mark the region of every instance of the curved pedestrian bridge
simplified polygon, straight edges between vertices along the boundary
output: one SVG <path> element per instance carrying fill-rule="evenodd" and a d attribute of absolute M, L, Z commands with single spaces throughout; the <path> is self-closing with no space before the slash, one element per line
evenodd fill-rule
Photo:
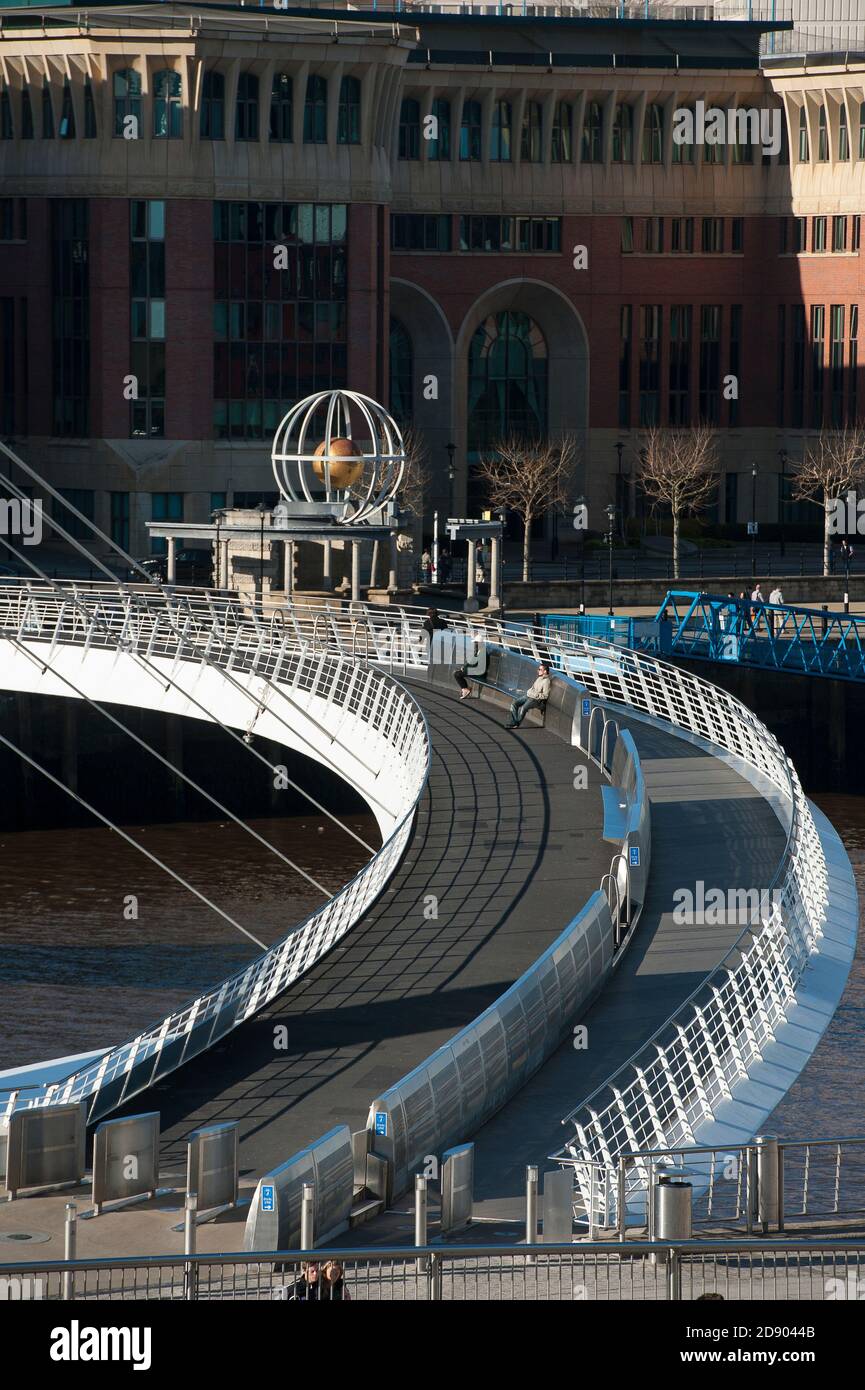
<path fill-rule="evenodd" d="M 457 701 L 451 662 L 430 663 L 415 611 L 293 609 L 265 618 L 225 599 L 7 587 L 0 601 L 0 678 L 4 687 L 129 704 L 135 701 L 280 739 L 339 768 L 377 813 L 385 844 L 350 886 L 239 975 L 71 1077 L 32 1090 L 7 1088 L 6 1107 L 87 1098 L 92 1119 L 117 1110 L 159 1110 L 169 1151 L 193 1129 L 225 1119 L 240 1122 L 241 1168 L 264 1173 L 340 1123 L 355 1131 L 383 1107 L 422 1144 L 467 1139 L 481 1127 L 479 1154 L 492 1160 L 480 1177 L 505 1195 L 522 1163 L 549 1153 L 551 1127 L 651 1041 L 712 972 L 746 958 L 762 924 L 675 922 L 675 891 L 700 881 L 717 889 L 776 889 L 782 901 L 764 999 L 748 1002 L 737 1029 L 728 1024 L 741 1066 L 726 1094 L 747 1085 L 754 1058 L 736 1040 L 745 1031 L 762 1057 L 795 1001 L 804 964 L 818 956 L 833 910 L 823 842 L 784 754 L 755 718 L 720 691 L 649 658 L 592 643 L 555 643 L 525 629 L 450 623 L 471 644 L 486 643 L 488 664 L 471 700 Z M 565 947 L 585 965 L 553 1027 L 521 1006 L 528 1060 L 516 1055 L 513 1029 L 503 1025 L 505 1079 L 494 1096 L 481 1094 L 491 1075 L 486 1052 L 480 1073 L 464 1073 L 475 1111 L 453 1101 L 449 1119 L 425 1067 L 441 1070 L 441 1047 L 465 1037 L 464 1055 L 518 978 L 535 988 L 535 1012 L 554 1009 L 549 977 L 539 993 L 531 975 L 539 961 L 555 957 L 560 998 Z M 557 677 L 543 728 L 530 718 L 516 735 L 502 731 L 510 695 L 530 684 L 539 655 L 553 662 Z M 695 1060 L 707 1121 L 712 1067 L 726 1069 L 727 1045 Z M 832 986 L 840 992 L 852 939 L 847 898 Z M 411 1111 L 403 1081 L 421 1075 L 427 1088 L 423 1123 Z M 681 1131 L 681 1113 L 655 1102 L 657 1140 Z M 557 1047 L 581 1020 L 589 1023 L 589 1048 Z"/>

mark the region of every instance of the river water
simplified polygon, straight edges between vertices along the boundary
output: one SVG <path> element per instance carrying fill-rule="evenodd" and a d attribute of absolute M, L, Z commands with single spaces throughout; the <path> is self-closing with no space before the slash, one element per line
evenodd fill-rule
<path fill-rule="evenodd" d="M 254 958 L 261 949 L 111 831 L 96 827 L 0 834 L 0 1070 L 117 1044 L 148 1026 Z M 185 823 L 122 827 L 238 922 L 268 946 L 324 901 L 324 895 L 231 822 Z M 368 852 L 325 817 L 314 814 L 252 820 L 252 827 L 331 893 L 343 886 L 369 857 Z M 346 821 L 373 848 L 381 842 L 373 816 L 354 812 Z"/>
<path fill-rule="evenodd" d="M 0 1069 L 112 1045 L 126 1039 L 252 959 L 258 948 L 108 830 L 94 828 L 8 834 L 0 836 Z M 232 824 L 184 823 L 129 828 L 148 849 L 170 864 L 268 945 L 322 902 L 322 895 Z M 844 997 L 810 1063 L 763 1128 L 786 1138 L 854 1134 L 865 1131 L 865 936 L 863 932 Z M 256 820 L 250 824 L 332 892 L 342 886 L 366 860 L 365 850 L 323 817 L 298 816 Z M 853 865 L 861 900 L 865 890 L 865 797 L 827 795 L 814 798 L 840 833 Z M 348 823 L 372 845 L 380 843 L 373 817 L 354 814 Z M 137 918 L 132 913 L 131 895 L 137 899 Z"/>

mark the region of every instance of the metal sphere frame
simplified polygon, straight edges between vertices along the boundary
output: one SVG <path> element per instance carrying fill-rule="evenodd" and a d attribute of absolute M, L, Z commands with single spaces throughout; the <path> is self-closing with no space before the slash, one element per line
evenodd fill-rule
<path fill-rule="evenodd" d="M 405 448 L 400 430 L 388 412 L 372 398 L 346 389 L 320 391 L 297 403 L 282 420 L 274 435 L 271 456 L 273 471 L 281 495 L 288 503 L 330 504 L 354 502 L 355 510 L 336 520 L 341 524 L 358 524 L 393 499 L 402 481 L 406 467 Z M 340 490 L 331 485 L 330 455 L 333 441 L 338 438 L 353 439 L 352 409 L 358 422 L 362 421 L 372 447 L 370 452 L 340 456 L 339 463 L 370 465 L 369 478 L 364 497 L 351 499 L 350 488 Z M 322 454 L 308 440 L 314 415 L 327 402 L 327 411 Z M 311 470 L 315 462 L 323 466 L 325 491 L 324 498 L 313 493 L 310 482 L 321 483 Z M 289 473 L 289 464 L 295 468 L 302 496 L 298 494 Z"/>

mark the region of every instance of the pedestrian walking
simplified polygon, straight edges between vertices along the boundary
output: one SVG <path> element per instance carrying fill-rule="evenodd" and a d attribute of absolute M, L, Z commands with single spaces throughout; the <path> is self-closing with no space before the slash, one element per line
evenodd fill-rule
<path fill-rule="evenodd" d="M 780 586 L 776 585 L 771 591 L 769 597 L 769 602 L 770 606 L 782 606 L 784 603 L 783 595 Z M 775 633 L 775 623 L 776 615 L 771 609 L 767 614 L 767 619 L 771 636 L 774 637 Z"/>
<path fill-rule="evenodd" d="M 531 709 L 539 708 L 543 709 L 549 697 L 551 689 L 551 682 L 548 664 L 540 662 L 537 669 L 537 677 L 524 696 L 515 698 L 512 702 L 510 712 L 510 722 L 504 726 L 509 731 L 514 730 L 519 727 L 526 713 Z"/>
<path fill-rule="evenodd" d="M 432 558 L 428 549 L 424 549 L 421 560 L 421 566 L 423 582 L 430 585 L 432 577 Z"/>
<path fill-rule="evenodd" d="M 766 603 L 761 590 L 759 580 L 751 594 L 751 601 L 752 605 L 758 605 L 762 606 Z M 756 606 L 752 606 L 751 614 L 752 624 L 756 625 L 759 611 Z"/>

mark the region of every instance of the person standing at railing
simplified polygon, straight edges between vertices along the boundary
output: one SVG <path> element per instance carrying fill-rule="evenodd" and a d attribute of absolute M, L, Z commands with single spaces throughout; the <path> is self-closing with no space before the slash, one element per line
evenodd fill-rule
<path fill-rule="evenodd" d="M 784 600 L 780 585 L 776 585 L 774 589 L 770 592 L 769 601 L 769 605 L 783 606 Z M 770 611 L 767 616 L 770 631 L 770 635 L 774 638 L 775 632 L 775 613 Z"/>

